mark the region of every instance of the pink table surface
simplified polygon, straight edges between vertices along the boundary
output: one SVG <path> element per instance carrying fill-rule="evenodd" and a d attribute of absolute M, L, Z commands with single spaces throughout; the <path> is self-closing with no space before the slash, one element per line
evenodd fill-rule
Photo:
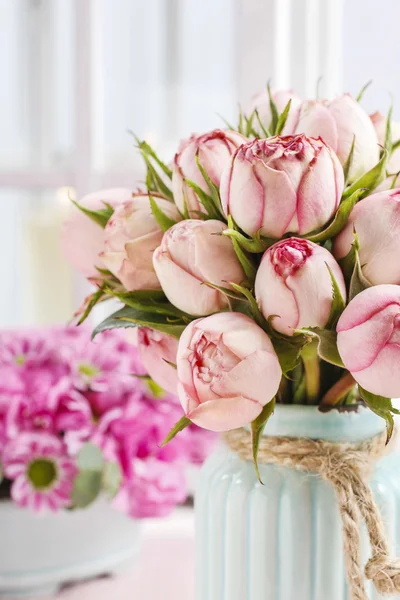
<path fill-rule="evenodd" d="M 170 518 L 155 520 L 148 520 L 143 523 L 142 542 L 142 547 L 137 563 L 133 565 L 129 572 L 116 576 L 97 580 L 78 585 L 63 590 L 56 596 L 35 598 L 35 600 L 188 600 L 194 600 L 194 521 L 192 509 L 178 509 Z"/>

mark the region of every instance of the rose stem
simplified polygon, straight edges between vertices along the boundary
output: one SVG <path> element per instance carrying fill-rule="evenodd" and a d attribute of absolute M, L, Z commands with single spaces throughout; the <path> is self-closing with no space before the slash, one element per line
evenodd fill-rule
<path fill-rule="evenodd" d="M 320 406 L 323 407 L 329 406 L 333 406 L 339 403 L 352 389 L 356 384 L 356 383 L 351 373 L 347 372 L 344 376 L 335 383 L 325 394 L 322 399 Z"/>
<path fill-rule="evenodd" d="M 317 404 L 320 390 L 320 362 L 317 351 L 317 341 L 313 341 L 305 346 L 302 351 L 301 354 L 304 366 L 307 401 L 308 404 Z"/>

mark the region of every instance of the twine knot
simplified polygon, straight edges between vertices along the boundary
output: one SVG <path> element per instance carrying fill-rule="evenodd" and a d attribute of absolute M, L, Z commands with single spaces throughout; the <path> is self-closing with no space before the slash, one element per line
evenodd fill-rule
<path fill-rule="evenodd" d="M 400 559 L 390 558 L 388 545 L 381 515 L 375 502 L 368 481 L 374 462 L 385 453 L 386 432 L 358 444 L 344 443 L 333 443 L 328 441 L 297 438 L 269 437 L 261 437 L 258 455 L 259 462 L 289 467 L 300 471 L 317 473 L 333 486 L 339 506 L 342 523 L 344 552 L 347 575 L 352 600 L 368 600 L 361 566 L 360 545 L 360 523 L 362 518 L 366 524 L 372 551 L 372 557 L 368 562 L 365 569 L 365 576 L 373 582 L 378 592 L 384 595 L 400 594 Z M 224 434 L 225 442 L 244 460 L 252 460 L 251 434 L 245 430 L 237 429 Z"/>
<path fill-rule="evenodd" d="M 391 558 L 387 555 L 374 555 L 368 562 L 365 569 L 366 578 L 373 580 L 377 591 L 385 595 L 392 595 L 400 592 L 400 560 L 395 558 Z"/>

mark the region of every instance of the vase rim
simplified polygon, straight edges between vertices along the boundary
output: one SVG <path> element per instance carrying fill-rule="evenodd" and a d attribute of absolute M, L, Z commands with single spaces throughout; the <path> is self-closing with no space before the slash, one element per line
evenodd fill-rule
<path fill-rule="evenodd" d="M 319 411 L 318 406 L 277 404 L 274 413 L 268 421 L 263 434 L 267 436 L 292 437 L 319 439 L 336 442 L 361 442 L 378 434 L 385 430 L 386 425 L 384 420 L 366 407 L 360 406 L 355 410 L 341 411 L 334 409 L 328 412 Z"/>

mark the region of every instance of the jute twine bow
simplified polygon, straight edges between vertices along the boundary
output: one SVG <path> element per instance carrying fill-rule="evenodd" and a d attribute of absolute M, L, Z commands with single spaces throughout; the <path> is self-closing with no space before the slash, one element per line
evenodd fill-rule
<path fill-rule="evenodd" d="M 343 443 L 333 443 L 320 440 L 274 437 L 261 437 L 258 458 L 259 462 L 284 466 L 301 471 L 316 473 L 333 485 L 339 505 L 343 529 L 345 565 L 352 600 L 369 600 L 365 588 L 360 555 L 360 523 L 362 518 L 367 526 L 372 552 L 372 556 L 365 567 L 365 576 L 373 582 L 378 592 L 384 595 L 393 595 L 400 592 L 400 559 L 390 558 L 388 545 L 382 519 L 368 483 L 369 476 L 374 462 L 385 453 L 386 432 L 359 444 Z M 250 432 L 239 429 L 226 433 L 224 439 L 233 450 L 244 460 L 252 460 L 252 450 Z"/>

